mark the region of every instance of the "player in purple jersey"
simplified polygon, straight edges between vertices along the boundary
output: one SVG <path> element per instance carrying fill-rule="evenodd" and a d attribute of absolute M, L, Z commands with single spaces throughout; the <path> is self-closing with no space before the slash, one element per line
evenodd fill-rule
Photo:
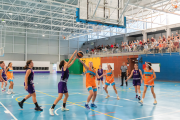
<path fill-rule="evenodd" d="M 1 89 L 3 93 L 6 89 L 7 83 L 7 77 L 5 73 L 6 71 L 6 66 L 5 66 L 1 69 L 3 70 L 2 75 L 2 76 L 5 81 L 5 82 L 2 82 Z M 5 83 L 5 87 L 4 88 L 4 83 Z"/>
<path fill-rule="evenodd" d="M 137 97 L 140 101 L 141 99 L 140 97 L 141 93 L 140 89 L 141 83 L 141 78 L 143 78 L 142 71 L 139 69 L 137 64 L 134 65 L 134 71 L 133 69 L 130 75 L 127 79 L 126 82 L 133 76 L 133 85 L 135 89 L 136 95 L 136 99 Z M 138 95 L 137 93 L 138 90 Z M 138 96 L 139 93 L 139 98 Z"/>
<path fill-rule="evenodd" d="M 68 68 L 74 63 L 77 57 L 77 56 L 73 59 L 75 60 L 72 60 L 77 51 L 76 49 L 75 51 L 67 63 L 65 60 L 62 60 L 59 65 L 59 69 L 63 70 L 62 71 L 62 74 L 60 80 L 60 82 L 58 84 L 58 94 L 59 92 L 58 98 L 55 99 L 57 100 L 55 100 L 53 105 L 52 106 L 49 110 L 49 114 L 51 115 L 55 115 L 54 114 L 53 112 L 55 107 L 58 102 L 62 99 L 64 93 L 65 96 L 63 100 L 63 106 L 61 110 L 64 111 L 68 111 L 70 110 L 66 108 L 66 104 L 69 94 L 68 95 L 67 83 L 69 76 L 69 72 Z"/>
<path fill-rule="evenodd" d="M 98 83 L 98 89 L 100 89 L 100 80 L 101 82 L 104 90 L 104 88 L 103 77 L 99 78 L 101 79 L 97 79 Z M 99 70 L 98 68 L 97 73 L 99 76 L 103 75 L 103 70 L 100 64 L 99 66 Z"/>
<path fill-rule="evenodd" d="M 38 111 L 43 111 L 43 109 L 41 109 L 37 102 L 36 98 L 36 94 L 35 92 L 33 80 L 34 78 L 34 73 L 32 69 L 33 67 L 33 62 L 32 60 L 28 60 L 26 63 L 26 66 L 24 67 L 26 70 L 25 81 L 24 83 L 25 89 L 29 94 L 20 102 L 18 102 L 19 105 L 22 109 L 23 107 L 23 103 L 32 96 L 33 103 L 35 104 L 35 110 Z"/>
<path fill-rule="evenodd" d="M 5 81 L 2 75 L 3 73 L 3 69 L 5 65 L 4 61 L 0 61 L 0 82 L 5 82 Z"/>

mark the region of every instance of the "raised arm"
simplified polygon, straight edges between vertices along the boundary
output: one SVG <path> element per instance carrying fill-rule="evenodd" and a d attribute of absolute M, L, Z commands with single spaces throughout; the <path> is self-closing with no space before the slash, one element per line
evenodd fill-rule
<path fill-rule="evenodd" d="M 77 51 L 76 49 L 73 54 L 70 58 L 67 64 L 68 67 L 71 62 L 73 58 Z"/>
<path fill-rule="evenodd" d="M 68 68 L 74 63 L 77 58 L 77 55 L 68 66 Z"/>
<path fill-rule="evenodd" d="M 83 61 L 78 58 L 79 60 L 85 68 L 87 70 L 90 68 L 87 66 L 86 65 Z"/>
<path fill-rule="evenodd" d="M 128 81 L 132 76 L 134 71 L 133 69 L 130 75 L 127 79 L 126 81 Z"/>

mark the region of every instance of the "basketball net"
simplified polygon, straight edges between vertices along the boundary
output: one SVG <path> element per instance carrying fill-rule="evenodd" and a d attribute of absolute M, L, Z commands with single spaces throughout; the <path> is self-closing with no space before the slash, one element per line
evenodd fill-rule
<path fill-rule="evenodd" d="M 174 12 L 178 10 L 179 8 L 178 1 L 176 0 L 171 0 L 171 4 L 173 8 L 172 12 Z"/>

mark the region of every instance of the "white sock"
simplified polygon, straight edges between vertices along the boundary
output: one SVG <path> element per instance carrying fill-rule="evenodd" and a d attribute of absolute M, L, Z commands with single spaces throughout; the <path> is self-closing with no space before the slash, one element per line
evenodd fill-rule
<path fill-rule="evenodd" d="M 139 94 L 140 97 L 141 95 L 141 93 L 137 93 Z"/>
<path fill-rule="evenodd" d="M 94 104 L 94 102 L 91 103 Z"/>
<path fill-rule="evenodd" d="M 3 88 L 0 89 L 3 90 Z"/>
<path fill-rule="evenodd" d="M 118 94 L 116 94 L 117 96 L 118 98 Z"/>
<path fill-rule="evenodd" d="M 8 92 L 10 92 L 10 89 L 8 89 Z"/>
<path fill-rule="evenodd" d="M 137 92 L 136 95 L 138 95 Z"/>
<path fill-rule="evenodd" d="M 156 101 L 156 98 L 153 99 Z"/>
<path fill-rule="evenodd" d="M 107 95 L 109 95 L 108 92 Z"/>
<path fill-rule="evenodd" d="M 142 100 L 143 102 L 143 97 Z"/>
<path fill-rule="evenodd" d="M 86 104 L 89 104 L 87 101 Z"/>
<path fill-rule="evenodd" d="M 97 86 L 100 87 L 100 85 Z"/>
<path fill-rule="evenodd" d="M 13 92 L 13 89 L 11 89 L 11 92 Z"/>

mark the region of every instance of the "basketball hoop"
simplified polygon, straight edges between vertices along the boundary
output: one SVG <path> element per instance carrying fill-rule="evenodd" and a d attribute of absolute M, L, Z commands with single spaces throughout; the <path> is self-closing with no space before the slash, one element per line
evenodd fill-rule
<path fill-rule="evenodd" d="M 178 7 L 178 1 L 176 0 L 171 0 L 171 3 L 174 9 L 177 9 Z"/>
<path fill-rule="evenodd" d="M 66 37 L 63 35 L 62 36 L 62 37 L 65 41 Z"/>

